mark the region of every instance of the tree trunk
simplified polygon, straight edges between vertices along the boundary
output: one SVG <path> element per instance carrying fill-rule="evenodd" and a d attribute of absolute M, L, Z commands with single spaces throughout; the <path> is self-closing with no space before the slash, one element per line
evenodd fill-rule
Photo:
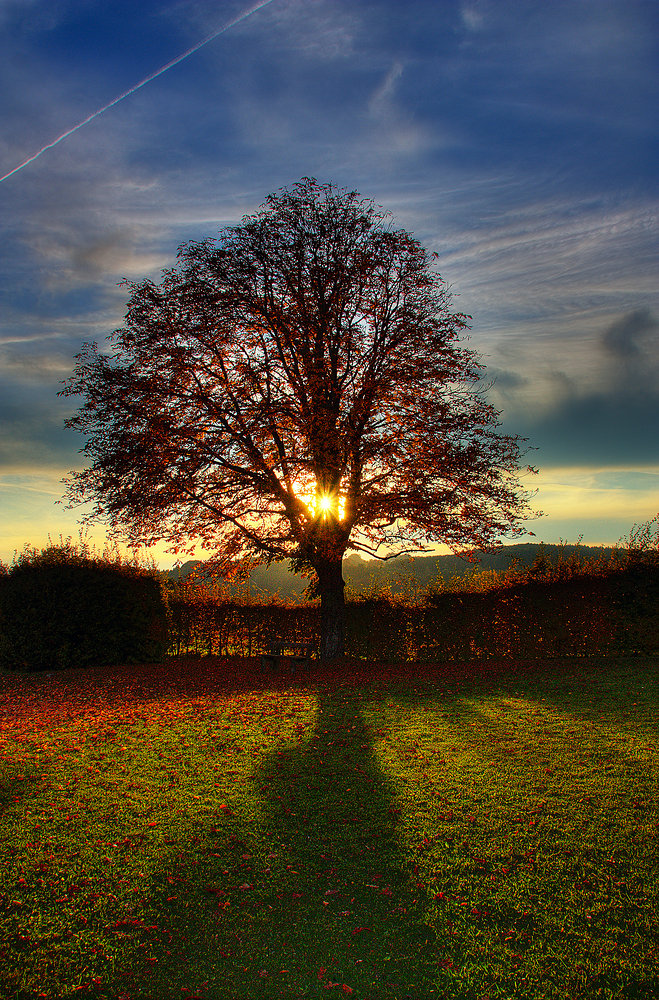
<path fill-rule="evenodd" d="M 342 574 L 342 561 L 340 559 L 315 568 L 319 579 L 319 588 L 321 600 L 320 617 L 321 621 L 320 632 L 320 659 L 324 661 L 340 658 L 344 655 L 345 602 L 344 593 L 345 584 Z"/>

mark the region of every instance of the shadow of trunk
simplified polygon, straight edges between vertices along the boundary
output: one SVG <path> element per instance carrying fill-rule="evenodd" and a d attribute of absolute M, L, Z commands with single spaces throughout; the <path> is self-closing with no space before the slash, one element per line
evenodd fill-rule
<path fill-rule="evenodd" d="M 272 846 L 272 869 L 278 891 L 265 902 L 270 911 L 271 933 L 261 943 L 261 963 L 265 971 L 289 968 L 306 996 L 326 995 L 328 984 L 350 987 L 360 996 L 399 997 L 401 988 L 414 987 L 419 962 L 433 940 L 434 932 L 415 916 L 410 880 L 396 837 L 397 811 L 393 806 L 395 789 L 380 769 L 354 691 L 347 689 L 321 695 L 315 729 L 304 742 L 284 748 L 266 757 L 258 775 L 264 786 L 264 831 Z"/>
<path fill-rule="evenodd" d="M 365 1000 L 425 999 L 424 984 L 435 981 L 438 972 L 434 930 L 424 922 L 424 902 L 415 899 L 416 881 L 398 842 L 394 786 L 381 770 L 354 690 L 320 693 L 315 724 L 262 757 L 250 779 L 256 808 L 249 814 L 229 812 L 209 829 L 190 830 L 165 865 L 170 878 L 154 878 L 149 893 L 152 907 L 147 924 L 156 923 L 163 943 L 152 952 L 155 965 L 125 978 L 132 1000 L 185 989 L 208 1000 L 328 997 L 328 991 Z"/>

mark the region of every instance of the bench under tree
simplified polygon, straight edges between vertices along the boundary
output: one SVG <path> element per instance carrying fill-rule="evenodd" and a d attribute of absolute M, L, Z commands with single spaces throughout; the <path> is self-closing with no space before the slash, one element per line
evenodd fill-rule
<path fill-rule="evenodd" d="M 310 643 L 294 643 L 280 642 L 269 645 L 266 653 L 261 654 L 261 669 L 275 671 L 287 665 L 292 673 L 298 668 L 309 670 L 316 651 L 315 645 Z"/>

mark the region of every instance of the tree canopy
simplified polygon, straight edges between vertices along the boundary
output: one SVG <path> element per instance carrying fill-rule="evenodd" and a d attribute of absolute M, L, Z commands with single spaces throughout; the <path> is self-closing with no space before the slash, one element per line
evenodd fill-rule
<path fill-rule="evenodd" d="M 181 246 L 176 266 L 164 273 L 161 282 L 128 283 L 130 297 L 124 325 L 112 335 L 109 353 L 85 344 L 62 394 L 84 396 L 84 404 L 66 423 L 84 433 L 86 466 L 68 479 L 69 501 L 94 503 L 87 519 L 100 519 L 134 544 L 150 545 L 163 539 L 182 552 L 194 539 L 227 566 L 240 557 L 270 560 L 286 557 L 317 572 L 321 599 L 342 605 L 341 558 L 349 549 L 381 557 L 424 549 L 440 542 L 456 547 L 488 547 L 504 533 L 520 533 L 530 499 L 520 480 L 520 438 L 499 433 L 498 414 L 484 396 L 480 359 L 460 342 L 470 318 L 452 310 L 450 291 L 436 270 L 435 259 L 410 233 L 394 228 L 390 215 L 358 194 L 307 178 L 270 196 L 257 213 L 220 232 L 219 237 Z M 339 633 L 324 645 L 325 654 L 342 651 Z"/>

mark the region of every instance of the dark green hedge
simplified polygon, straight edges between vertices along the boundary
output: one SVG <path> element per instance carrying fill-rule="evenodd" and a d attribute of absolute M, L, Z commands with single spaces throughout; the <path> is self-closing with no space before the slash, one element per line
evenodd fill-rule
<path fill-rule="evenodd" d="M 69 545 L 24 554 L 7 574 L 0 573 L 0 664 L 11 669 L 48 670 L 66 667 L 154 661 L 170 654 L 258 655 L 274 642 L 316 642 L 320 613 L 317 602 L 305 606 L 241 604 L 215 598 L 195 587 L 185 594 L 172 590 L 165 606 L 157 574 L 114 560 L 90 557 Z M 410 606 L 382 596 L 348 602 L 346 620 L 346 650 L 349 656 L 385 661 L 428 661 L 640 653 L 659 653 L 659 567 L 654 560 L 641 560 L 609 572 L 575 574 L 565 579 L 527 579 L 483 592 L 429 592 L 424 605 Z"/>
<path fill-rule="evenodd" d="M 418 659 L 507 658 L 534 658 L 540 656 L 572 656 L 605 654 L 656 654 L 659 650 L 659 565 L 639 563 L 608 574 L 575 576 L 564 580 L 526 580 L 514 586 L 501 587 L 485 593 L 439 594 L 429 601 L 425 610 Z"/>
<path fill-rule="evenodd" d="M 659 566 L 641 562 L 609 573 L 575 575 L 564 579 L 528 579 L 513 585 L 503 585 L 484 592 L 442 592 L 429 595 L 423 606 L 410 606 L 382 596 L 349 600 L 346 610 L 346 651 L 349 656 L 386 662 L 524 658 L 619 654 L 659 653 Z M 266 650 L 273 640 L 292 644 L 317 641 L 319 625 L 319 606 L 241 605 L 228 600 L 197 599 L 191 594 L 188 599 L 170 598 L 170 652 L 224 655 L 255 655 Z"/>
<path fill-rule="evenodd" d="M 74 547 L 66 544 L 24 554 L 0 579 L 0 664 L 6 668 L 32 671 L 60 669 L 69 667 L 152 661 L 162 658 L 167 648 L 167 614 L 159 582 L 154 575 L 139 567 L 81 553 Z"/>

